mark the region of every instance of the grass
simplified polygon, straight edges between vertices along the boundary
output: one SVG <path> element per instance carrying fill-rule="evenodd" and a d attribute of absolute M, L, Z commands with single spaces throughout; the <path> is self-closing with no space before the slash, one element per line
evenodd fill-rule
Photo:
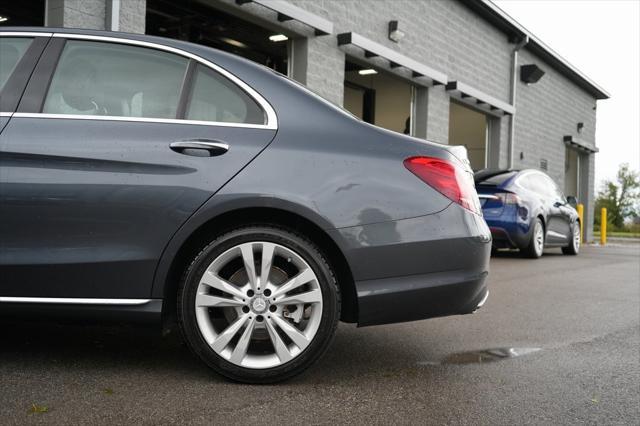
<path fill-rule="evenodd" d="M 607 233 L 607 237 L 626 238 L 640 238 L 640 233 L 636 232 L 612 231 L 608 231 Z M 600 231 L 594 231 L 594 238 L 596 237 L 600 238 Z"/>
<path fill-rule="evenodd" d="M 44 405 L 39 405 L 35 403 L 34 402 L 28 411 L 29 414 L 41 414 L 48 413 L 49 411 L 49 407 Z"/>

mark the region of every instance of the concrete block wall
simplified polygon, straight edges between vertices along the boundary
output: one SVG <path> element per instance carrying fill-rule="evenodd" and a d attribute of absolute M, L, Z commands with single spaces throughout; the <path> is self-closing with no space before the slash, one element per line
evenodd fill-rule
<path fill-rule="evenodd" d="M 100 29 L 105 29 L 106 4 L 105 0 L 47 0 L 45 16 L 45 25 L 50 26 L 77 28 Z"/>
<path fill-rule="evenodd" d="M 536 64 L 545 71 L 545 75 L 536 83 L 528 85 L 518 81 L 516 105 L 517 113 L 515 131 L 514 168 L 540 168 L 540 159 L 546 159 L 548 163 L 547 173 L 557 182 L 560 188 L 564 188 L 565 163 L 565 146 L 562 136 L 571 135 L 584 141 L 595 147 L 596 101 L 592 96 L 530 52 L 525 49 L 519 54 L 519 65 Z M 594 154 L 588 155 L 581 156 L 582 170 L 580 202 L 585 203 L 585 221 L 588 241 L 592 238 L 594 186 Z M 577 122 L 584 122 L 584 129 L 578 134 Z M 591 165 L 585 171 L 585 163 Z M 525 158 L 519 159 L 521 151 Z"/>
<path fill-rule="evenodd" d="M 108 16 L 113 3 L 117 1 L 119 31 L 141 33 L 145 33 L 146 5 L 146 0 L 47 0 L 46 4 L 45 21 L 46 26 L 55 27 L 82 28 L 103 30 L 108 29 L 108 24 L 110 20 Z"/>
<path fill-rule="evenodd" d="M 504 34 L 479 17 L 462 4 L 454 0 L 443 1 L 437 0 L 291 0 L 293 4 L 332 21 L 336 33 L 353 31 L 440 71 L 445 71 L 451 79 L 462 81 L 499 99 L 509 101 L 510 50 L 507 38 Z M 398 20 L 405 36 L 398 44 L 388 39 L 388 22 L 392 20 Z M 456 34 L 455 39 L 450 36 Z"/>

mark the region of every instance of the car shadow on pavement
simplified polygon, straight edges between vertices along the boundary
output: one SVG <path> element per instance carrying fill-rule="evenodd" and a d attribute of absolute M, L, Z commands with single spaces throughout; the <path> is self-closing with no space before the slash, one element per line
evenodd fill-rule
<path fill-rule="evenodd" d="M 70 322 L 36 320 L 23 322 L 0 317 L 0 373 L 20 370 L 28 374 L 37 374 L 42 371 L 50 372 L 64 370 L 65 374 L 74 371 L 80 376 L 88 377 L 100 375 L 107 371 L 111 374 L 155 377 L 159 376 L 170 377 L 176 381 L 224 382 L 224 378 L 214 373 L 192 354 L 179 336 L 171 335 L 163 337 L 158 326 L 126 325 Z M 408 336 L 398 335 L 386 326 L 363 330 L 351 325 L 341 324 L 334 340 L 324 357 L 306 373 L 288 382 L 302 384 L 336 383 L 364 376 L 396 375 L 407 369 L 414 370 L 416 365 L 415 355 L 406 349 L 411 340 Z M 362 351 L 365 346 L 372 350 Z"/>
<path fill-rule="evenodd" d="M 75 321 L 64 322 L 60 321 L 50 322 L 39 320 L 20 322 L 14 320 L 0 319 L 0 365 L 5 368 L 14 364 L 26 369 L 31 364 L 40 369 L 49 367 L 56 368 L 76 368 L 86 370 L 122 369 L 127 370 L 169 370 L 176 374 L 195 377 L 207 377 L 207 369 L 192 356 L 187 347 L 176 336 L 162 338 L 159 327 L 93 323 L 88 324 Z"/>
<path fill-rule="evenodd" d="M 535 259 L 531 259 L 523 256 L 518 250 L 500 250 L 491 254 L 491 258 L 514 258 L 532 261 L 535 261 Z M 543 253 L 542 258 L 548 257 L 552 257 L 565 256 L 559 249 L 551 248 L 545 250 Z"/>

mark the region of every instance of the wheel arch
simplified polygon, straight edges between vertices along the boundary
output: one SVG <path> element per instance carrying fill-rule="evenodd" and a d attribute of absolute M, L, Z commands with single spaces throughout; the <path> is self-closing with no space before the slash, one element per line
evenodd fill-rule
<path fill-rule="evenodd" d="M 190 261 L 194 258 L 202 247 L 215 236 L 223 233 L 235 227 L 254 223 L 269 224 L 286 228 L 299 233 L 319 246 L 336 274 L 336 279 L 342 295 L 341 316 L 341 321 L 348 322 L 356 322 L 358 317 L 357 294 L 351 269 L 340 247 L 322 227 L 300 214 L 283 208 L 269 207 L 245 207 L 229 210 L 209 218 L 182 239 L 170 261 L 170 266 L 163 272 L 157 273 L 154 282 L 154 297 L 159 297 L 163 299 L 162 317 L 164 330 L 170 330 L 175 321 L 177 290 L 182 274 Z"/>
<path fill-rule="evenodd" d="M 536 217 L 536 218 L 540 219 L 542 224 L 543 230 L 546 236 L 547 227 L 546 222 L 546 220 L 542 213 L 538 213 Z"/>

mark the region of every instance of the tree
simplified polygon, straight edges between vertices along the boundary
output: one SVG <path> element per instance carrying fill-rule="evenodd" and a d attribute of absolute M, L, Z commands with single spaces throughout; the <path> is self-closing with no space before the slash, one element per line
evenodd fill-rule
<path fill-rule="evenodd" d="M 640 201 L 640 174 L 636 171 L 630 170 L 629 164 L 625 163 L 620 165 L 615 181 L 609 180 L 605 180 L 602 185 L 595 202 L 595 220 L 596 224 L 600 224 L 600 212 L 602 207 L 607 208 L 607 221 L 619 229 L 623 227 L 625 218 L 639 216 L 638 205 L 638 201 Z"/>

